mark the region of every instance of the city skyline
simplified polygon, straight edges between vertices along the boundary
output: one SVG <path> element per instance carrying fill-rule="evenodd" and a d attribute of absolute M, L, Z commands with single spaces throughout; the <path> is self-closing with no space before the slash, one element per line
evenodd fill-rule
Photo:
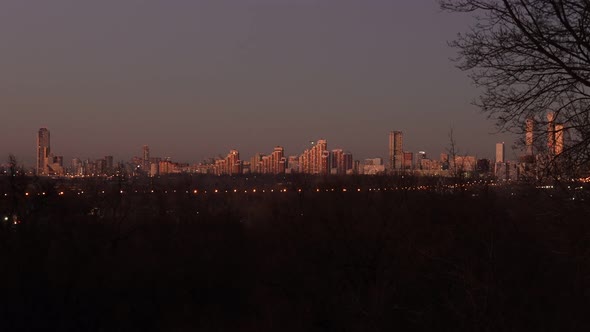
<path fill-rule="evenodd" d="M 520 174 L 526 175 L 540 155 L 536 156 L 529 156 L 527 146 L 526 153 L 520 156 L 518 161 L 504 159 L 504 142 L 497 143 L 495 160 L 461 153 L 456 150 L 440 152 L 440 158 L 436 158 L 436 154 L 428 154 L 424 151 L 413 152 L 403 149 L 403 131 L 390 131 L 388 141 L 389 153 L 387 162 L 383 164 L 383 158 L 379 157 L 367 158 L 363 161 L 354 158 L 351 152 L 340 147 L 330 149 L 326 139 L 320 139 L 309 142 L 309 146 L 303 151 L 294 155 L 287 155 L 283 146 L 275 146 L 272 152 L 268 154 L 258 152 L 249 158 L 241 158 L 239 150 L 231 149 L 225 158 L 221 154 L 198 161 L 180 162 L 171 158 L 151 155 L 149 145 L 143 145 L 139 156 L 135 155 L 125 160 L 116 161 L 112 155 L 107 155 L 101 158 L 72 158 L 70 163 L 64 161 L 64 156 L 56 154 L 52 151 L 49 138 L 51 131 L 47 128 L 39 128 L 36 138 L 37 145 L 36 150 L 37 161 L 32 173 L 42 176 L 112 176 L 124 169 L 127 173 L 152 177 L 166 174 L 193 173 L 220 175 L 261 174 L 282 174 L 301 173 L 313 175 L 395 174 L 408 174 L 434 176 L 453 176 L 463 172 L 485 174 L 490 172 L 490 163 L 495 162 L 495 173 L 500 174 L 507 179 L 517 179 Z M 564 129 L 552 130 L 550 125 L 547 134 L 560 135 L 555 146 L 549 144 L 547 152 L 550 157 L 562 152 L 556 146 L 564 147 Z M 528 134 L 529 123 L 527 123 L 526 139 L 533 138 Z M 560 123 L 555 126 L 564 128 Z"/>
<path fill-rule="evenodd" d="M 269 141 L 291 151 L 304 150 L 307 140 L 322 137 L 356 152 L 359 158 L 379 156 L 387 158 L 387 146 L 381 144 L 383 133 L 395 129 L 412 134 L 404 143 L 408 150 L 438 153 L 448 145 L 448 134 L 452 126 L 459 147 L 463 152 L 486 157 L 494 156 L 491 147 L 498 141 L 513 142 L 511 134 L 488 135 L 496 131 L 494 124 L 470 104 L 478 92 L 449 59 L 456 54 L 447 44 L 471 20 L 440 12 L 436 2 L 334 1 L 266 1 L 260 0 L 179 2 L 130 4 L 102 2 L 82 5 L 59 0 L 35 5 L 10 0 L 4 2 L 0 16 L 0 37 L 4 40 L 0 82 L 0 108 L 6 120 L 1 123 L 0 154 L 13 153 L 30 166 L 36 162 L 29 154 L 31 144 L 23 134 L 45 126 L 57 133 L 51 140 L 65 157 L 89 150 L 91 159 L 111 152 L 118 160 L 136 154 L 136 146 L 146 145 L 177 160 L 198 160 L 235 147 L 248 156 L 265 149 Z"/>
<path fill-rule="evenodd" d="M 83 150 L 72 155 L 65 155 L 61 153 L 61 148 L 54 149 L 55 143 L 48 143 L 52 131 L 48 128 L 43 127 L 37 129 L 35 154 L 31 154 L 34 163 L 29 165 L 26 161 L 31 156 L 15 156 L 20 164 L 25 167 L 34 169 L 37 174 L 46 174 L 53 168 L 65 167 L 75 160 L 81 162 L 86 160 L 109 159 L 112 166 L 113 161 L 125 162 L 137 159 L 140 166 L 149 172 L 150 158 L 151 145 L 143 144 L 129 155 L 125 156 L 114 156 L 109 150 L 102 153 L 94 153 Z M 361 151 L 354 153 L 355 161 L 376 158 L 382 159 L 387 169 L 391 171 L 392 154 L 394 150 L 399 159 L 394 170 L 400 170 L 412 168 L 415 156 L 434 158 L 439 154 L 448 154 L 447 147 L 439 152 L 418 150 L 412 151 L 406 148 L 401 141 L 406 133 L 396 130 L 391 130 L 387 133 L 388 141 L 384 143 L 385 137 L 380 144 L 387 145 L 383 155 L 367 155 Z M 326 139 L 322 138 L 318 140 L 302 140 L 303 149 L 297 151 L 285 149 L 282 145 L 274 145 L 274 151 L 268 154 L 264 153 L 269 147 L 258 150 L 254 149 L 248 149 L 256 152 L 251 154 L 243 153 L 246 158 L 239 160 L 251 162 L 257 157 L 259 162 L 263 162 L 265 157 L 276 159 L 277 148 L 281 150 L 279 159 L 282 158 L 286 161 L 294 157 L 299 158 L 305 154 L 311 152 L 318 144 L 322 146 L 321 155 L 323 151 L 330 151 L 337 150 L 345 154 L 351 154 L 351 150 L 346 147 L 336 144 L 331 149 L 326 149 Z M 196 164 L 215 159 L 222 159 L 227 151 L 233 152 L 244 151 L 233 147 L 214 154 L 187 160 L 182 160 L 172 157 L 164 151 L 156 151 L 158 159 L 178 162 L 184 164 Z M 493 152 L 491 157 L 468 153 L 460 151 L 457 155 L 472 155 L 477 158 L 493 160 Z M 515 150 L 513 154 L 516 158 L 521 152 Z M 392 145 L 395 134 L 395 150 Z M 322 158 L 318 156 L 316 160 Z M 271 167 L 279 167 L 276 165 Z M 53 142 L 53 135 L 51 141 Z"/>

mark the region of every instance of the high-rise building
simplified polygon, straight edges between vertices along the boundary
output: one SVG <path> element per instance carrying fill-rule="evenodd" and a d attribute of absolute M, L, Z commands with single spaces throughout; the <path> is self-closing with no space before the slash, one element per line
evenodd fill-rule
<path fill-rule="evenodd" d="M 285 171 L 285 165 L 286 161 L 284 157 L 284 151 L 283 147 L 279 146 L 276 146 L 273 151 L 271 155 L 271 168 L 270 172 L 274 174 L 278 174 L 286 172 Z"/>
<path fill-rule="evenodd" d="M 413 162 L 414 154 L 411 152 L 404 152 L 403 155 L 403 169 L 405 170 L 409 170 L 413 169 Z"/>
<path fill-rule="evenodd" d="M 343 155 L 344 169 L 344 174 L 354 174 L 354 162 L 352 153 L 348 152 L 345 152 Z"/>
<path fill-rule="evenodd" d="M 496 157 L 494 171 L 495 175 L 500 179 L 504 179 L 506 172 L 505 172 L 507 165 L 505 159 L 505 146 L 504 142 L 500 142 L 496 144 Z"/>
<path fill-rule="evenodd" d="M 114 169 L 114 160 L 113 156 L 105 156 L 105 163 L 106 173 L 110 175 L 113 173 Z"/>
<path fill-rule="evenodd" d="M 263 155 L 265 154 L 257 153 L 251 158 L 250 163 L 250 173 L 262 173 L 261 167 L 262 167 L 261 163 Z"/>
<path fill-rule="evenodd" d="M 391 172 L 401 170 L 403 166 L 403 133 L 400 131 L 391 131 L 389 134 L 389 166 Z"/>
<path fill-rule="evenodd" d="M 336 174 L 340 175 L 345 173 L 344 160 L 344 151 L 341 149 L 333 149 L 330 154 L 330 159 L 329 164 L 330 174 Z"/>
<path fill-rule="evenodd" d="M 533 145 L 534 141 L 534 119 L 530 118 L 529 117 L 526 121 L 526 132 L 525 136 L 526 154 L 528 156 L 532 156 L 534 153 Z"/>
<path fill-rule="evenodd" d="M 416 164 L 415 162 L 416 169 L 418 169 L 422 170 L 424 165 L 422 161 L 427 159 L 425 151 L 419 151 L 416 155 Z M 448 155 L 447 158 L 448 160 Z"/>
<path fill-rule="evenodd" d="M 504 142 L 500 142 L 496 144 L 496 163 L 501 163 L 505 162 L 505 146 Z"/>
<path fill-rule="evenodd" d="M 554 155 L 558 155 L 562 153 L 564 148 L 564 125 L 562 124 L 556 124 L 555 127 L 555 140 Z"/>
<path fill-rule="evenodd" d="M 50 157 L 50 131 L 46 128 L 40 128 L 38 132 L 37 139 L 37 158 L 36 171 L 37 175 L 49 175 L 49 169 L 48 171 L 49 162 L 48 158 Z"/>
<path fill-rule="evenodd" d="M 299 156 L 289 156 L 287 160 L 286 173 L 298 173 L 300 172 L 299 161 Z"/>
<path fill-rule="evenodd" d="M 547 141 L 548 150 L 548 154 L 553 155 L 555 151 L 555 115 L 553 112 L 549 112 L 547 115 L 548 128 L 547 129 L 548 143 Z"/>
<path fill-rule="evenodd" d="M 234 149 L 231 149 L 226 159 L 226 166 L 225 164 L 226 169 L 225 174 L 233 175 L 240 174 L 241 172 L 241 164 L 240 160 L 239 151 Z"/>
<path fill-rule="evenodd" d="M 150 172 L 150 153 L 149 146 L 144 144 L 143 149 L 142 168 L 145 172 Z"/>
<path fill-rule="evenodd" d="M 327 151 L 327 141 L 322 139 L 315 142 L 311 142 L 311 148 L 305 150 L 301 156 L 299 161 L 300 167 L 302 173 L 313 174 L 327 174 L 329 171 L 329 165 L 328 161 L 329 157 L 329 151 Z M 325 152 L 328 152 L 328 155 L 326 156 Z"/>
<path fill-rule="evenodd" d="M 72 175 L 77 176 L 85 175 L 84 174 L 84 170 L 83 163 L 80 159 L 76 158 L 73 158 L 71 164 L 71 171 Z"/>

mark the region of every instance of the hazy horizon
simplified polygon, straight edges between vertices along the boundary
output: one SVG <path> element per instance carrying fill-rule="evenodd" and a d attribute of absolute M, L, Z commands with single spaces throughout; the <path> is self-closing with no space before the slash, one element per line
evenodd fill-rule
<path fill-rule="evenodd" d="M 140 155 L 143 144 L 149 145 L 153 156 L 170 157 L 176 161 L 193 163 L 237 149 L 245 161 L 256 152 L 270 153 L 275 145 L 283 146 L 287 155 L 300 154 L 312 139 L 327 138 L 329 149 L 342 148 L 353 153 L 354 158 L 386 157 L 389 130 L 404 131 L 404 149 L 412 152 L 425 151 L 434 159 L 448 147 L 448 132 L 452 126 L 460 153 L 492 158 L 496 142 L 506 141 L 508 159 L 514 159 L 510 146 L 515 137 L 508 134 L 489 134 L 496 131 L 494 124 L 469 103 L 478 95 L 468 77 L 449 60 L 456 54 L 446 43 L 465 30 L 470 21 L 467 16 L 441 13 L 436 1 L 321 1 L 251 0 L 86 2 L 60 0 L 48 2 L 7 0 L 0 5 L 0 70 L 0 107 L 2 115 L 0 150 L 5 160 L 10 152 L 31 167 L 35 161 L 35 136 L 40 126 L 50 129 L 52 152 L 69 160 L 74 157 L 95 159 L 112 154 L 118 161 Z"/>

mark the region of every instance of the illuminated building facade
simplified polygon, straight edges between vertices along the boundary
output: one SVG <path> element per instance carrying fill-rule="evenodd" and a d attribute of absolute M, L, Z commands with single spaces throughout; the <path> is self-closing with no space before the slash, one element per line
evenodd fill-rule
<path fill-rule="evenodd" d="M 327 141 L 322 139 L 316 142 L 312 142 L 312 148 L 306 149 L 300 157 L 300 162 L 299 162 L 302 173 L 311 174 L 322 174 L 320 175 L 328 174 L 329 170 L 329 151 L 327 151 Z"/>
<path fill-rule="evenodd" d="M 389 134 L 389 167 L 391 172 L 397 171 L 403 169 L 403 133 L 400 131 L 391 131 Z"/>
<path fill-rule="evenodd" d="M 46 128 L 40 128 L 38 132 L 37 139 L 37 156 L 36 171 L 37 175 L 49 175 L 49 171 L 48 166 L 49 166 L 50 148 L 50 131 Z"/>

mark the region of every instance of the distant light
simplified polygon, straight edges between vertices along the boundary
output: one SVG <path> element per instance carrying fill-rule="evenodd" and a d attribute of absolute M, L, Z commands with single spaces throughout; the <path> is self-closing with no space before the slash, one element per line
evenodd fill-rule
<path fill-rule="evenodd" d="M 345 192 L 348 190 L 345 188 L 343 188 L 342 191 Z"/>
<path fill-rule="evenodd" d="M 25 196 L 29 196 L 29 195 L 28 191 L 26 194 L 25 192 Z"/>
<path fill-rule="evenodd" d="M 215 189 L 214 192 L 217 193 L 218 193 L 218 189 Z"/>
<path fill-rule="evenodd" d="M 193 193 L 196 194 L 199 192 L 196 190 L 194 190 Z"/>
<path fill-rule="evenodd" d="M 10 219 L 7 217 L 8 216 L 4 217 L 4 221 L 8 221 Z"/>
<path fill-rule="evenodd" d="M 120 193 L 123 194 L 123 190 L 121 190 Z"/>

